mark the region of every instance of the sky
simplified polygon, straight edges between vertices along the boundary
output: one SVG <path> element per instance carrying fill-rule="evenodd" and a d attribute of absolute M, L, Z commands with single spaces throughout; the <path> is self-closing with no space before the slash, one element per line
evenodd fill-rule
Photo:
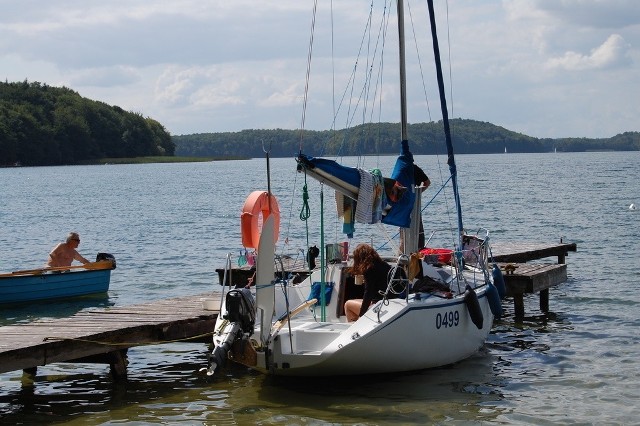
<path fill-rule="evenodd" d="M 396 79 L 386 73 L 397 64 L 390 40 L 384 50 L 384 85 L 368 97 L 381 100 L 379 105 L 354 114 L 362 88 L 347 86 L 367 23 L 371 0 L 318 0 L 310 78 L 306 80 L 314 0 L 0 0 L 0 79 L 11 82 L 26 81 L 69 87 L 83 96 L 157 119 L 173 135 L 275 128 L 325 130 L 333 127 L 333 110 L 350 111 L 353 119 L 336 119 L 335 128 L 342 128 L 375 110 L 376 121 L 399 122 Z M 640 0 L 435 0 L 439 36 L 448 96 L 449 116 L 488 122 L 534 137 L 610 137 L 626 131 L 640 131 Z M 422 43 L 426 10 L 423 0 L 406 0 L 409 122 L 440 120 L 438 96 L 430 53 L 420 53 L 420 62 L 408 57 L 423 48 L 414 46 L 413 33 Z M 360 55 L 357 68 L 368 70 L 368 57 Z M 375 34 L 362 50 L 373 52 Z M 420 82 L 420 63 L 427 83 Z M 384 1 L 374 0 L 374 7 L 382 6 Z M 372 27 L 377 28 L 379 19 L 374 17 Z M 430 114 L 420 107 L 428 103 Z M 345 96 L 351 103 L 339 103 Z"/>

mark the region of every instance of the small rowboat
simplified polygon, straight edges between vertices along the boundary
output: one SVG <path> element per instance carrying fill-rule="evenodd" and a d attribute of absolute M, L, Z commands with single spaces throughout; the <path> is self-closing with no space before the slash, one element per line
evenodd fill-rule
<path fill-rule="evenodd" d="M 106 253 L 99 253 L 97 262 L 91 262 L 83 265 L 63 267 L 50 267 L 37 269 L 16 271 L 9 273 L 0 274 L 0 306 L 4 305 L 67 298 L 108 292 L 109 287 L 111 270 L 116 268 L 115 258 L 111 255 Z"/>

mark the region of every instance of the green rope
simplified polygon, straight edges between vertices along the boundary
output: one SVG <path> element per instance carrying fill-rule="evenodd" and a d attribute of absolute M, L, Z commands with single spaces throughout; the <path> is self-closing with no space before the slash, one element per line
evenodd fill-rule
<path fill-rule="evenodd" d="M 309 204 L 309 196 L 307 187 L 306 176 L 305 172 L 304 178 L 305 182 L 303 188 L 303 195 L 302 193 L 303 201 L 303 205 L 299 216 L 301 220 L 305 222 L 306 238 L 307 255 L 305 255 L 305 259 L 309 268 L 310 266 L 308 254 L 309 242 L 309 235 L 308 220 L 311 214 Z"/>
<path fill-rule="evenodd" d="M 303 201 L 303 205 L 300 214 L 300 219 L 305 222 L 309 219 L 310 215 L 309 198 L 307 186 L 306 182 L 305 183 L 303 189 L 303 195 L 302 193 Z M 305 181 L 306 181 L 306 177 L 305 176 Z"/>

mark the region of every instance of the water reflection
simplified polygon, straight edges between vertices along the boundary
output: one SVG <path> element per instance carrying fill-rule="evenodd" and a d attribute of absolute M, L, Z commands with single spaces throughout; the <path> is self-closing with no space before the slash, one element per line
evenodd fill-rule
<path fill-rule="evenodd" d="M 177 345 L 167 345 L 153 364 L 143 353 L 131 354 L 131 373 L 126 380 L 115 382 L 109 376 L 108 367 L 55 365 L 42 368 L 42 372 L 30 384 L 18 378 L 11 380 L 12 391 L 0 393 L 0 414 L 6 422 L 35 424 L 77 421 L 96 423 L 124 420 L 155 423 L 196 420 L 211 424 L 292 424 L 304 419 L 311 423 L 420 423 L 445 420 L 449 417 L 460 419 L 459 406 L 467 407 L 463 418 L 481 420 L 492 420 L 500 411 L 502 379 L 496 373 L 494 366 L 499 360 L 486 349 L 468 360 L 445 368 L 410 373 L 344 378 L 282 378 L 265 376 L 237 366 L 231 366 L 219 377 L 209 378 L 196 373 L 206 352 L 201 344 L 198 350 L 186 350 Z"/>

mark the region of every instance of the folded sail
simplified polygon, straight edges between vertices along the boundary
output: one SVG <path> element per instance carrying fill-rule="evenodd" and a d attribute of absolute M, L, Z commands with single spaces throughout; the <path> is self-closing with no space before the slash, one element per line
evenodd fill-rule
<path fill-rule="evenodd" d="M 387 206 L 384 210 L 381 223 L 407 228 L 411 226 L 411 213 L 415 198 L 413 171 L 413 157 L 409 149 L 408 142 L 403 140 L 400 155 L 396 161 L 391 178 L 383 178 Z M 354 200 L 358 200 L 362 178 L 358 168 L 343 166 L 335 161 L 321 158 L 316 158 L 300 153 L 296 159 L 298 163 L 297 167 L 299 172 L 303 171 L 308 175 L 332 188 L 342 194 Z"/>
<path fill-rule="evenodd" d="M 397 159 L 392 173 L 391 178 L 408 189 L 397 201 L 389 200 L 391 208 L 383 218 L 382 222 L 386 224 L 407 228 L 411 227 L 411 214 L 415 199 L 413 164 L 413 156 L 409 149 L 408 140 L 403 140 L 401 144 L 401 153 Z"/>

